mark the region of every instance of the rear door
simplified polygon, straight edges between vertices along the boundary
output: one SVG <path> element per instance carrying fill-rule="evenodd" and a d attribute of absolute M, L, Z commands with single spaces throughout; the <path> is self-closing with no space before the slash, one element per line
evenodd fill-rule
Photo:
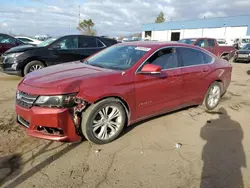
<path fill-rule="evenodd" d="M 13 47 L 17 46 L 17 40 L 13 37 L 7 36 L 9 35 L 0 34 L 0 54 L 2 54 L 9 49 Z"/>
<path fill-rule="evenodd" d="M 140 70 L 142 69 L 143 65 L 139 68 L 136 74 L 135 79 L 136 101 L 136 108 L 137 118 L 141 118 L 145 117 L 165 111 L 174 109 L 180 105 L 180 99 L 182 95 L 181 86 L 182 88 L 182 77 L 178 57 L 175 48 L 165 48 L 154 53 L 154 55 L 149 58 L 145 64 L 154 64 L 162 67 L 162 71 L 160 75 L 148 74 L 140 74 Z"/>
<path fill-rule="evenodd" d="M 206 92 L 210 82 L 209 77 L 208 75 L 211 73 L 211 69 L 209 64 L 213 63 L 214 59 L 214 58 L 207 54 L 196 49 L 192 48 L 185 47 L 181 47 L 177 49 L 177 51 L 181 58 L 182 73 L 183 79 L 183 85 L 182 89 L 183 97 L 183 101 L 182 103 L 186 105 L 193 105 L 199 103 L 203 98 Z"/>
<path fill-rule="evenodd" d="M 78 52 L 78 36 L 67 36 L 60 39 L 54 43 L 49 47 L 49 50 L 50 54 L 47 61 L 51 62 L 51 64 L 56 64 L 75 61 L 82 59 Z"/>
<path fill-rule="evenodd" d="M 89 36 L 80 36 L 79 39 L 79 55 L 81 56 L 81 60 L 82 59 L 86 58 L 103 49 L 105 46 L 98 38 Z"/>

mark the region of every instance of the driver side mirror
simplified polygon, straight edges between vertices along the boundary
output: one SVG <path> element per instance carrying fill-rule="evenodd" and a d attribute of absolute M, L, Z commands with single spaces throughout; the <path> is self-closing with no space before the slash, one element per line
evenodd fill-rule
<path fill-rule="evenodd" d="M 160 74 L 162 69 L 160 66 L 152 64 L 146 64 L 146 66 L 145 64 L 140 72 L 142 74 Z"/>

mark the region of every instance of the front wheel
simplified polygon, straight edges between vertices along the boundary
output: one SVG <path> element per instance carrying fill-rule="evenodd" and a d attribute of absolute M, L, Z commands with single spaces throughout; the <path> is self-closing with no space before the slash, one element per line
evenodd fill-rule
<path fill-rule="evenodd" d="M 123 129 L 125 125 L 126 119 L 126 113 L 124 108 L 122 104 L 115 99 L 109 98 L 111 99 L 106 99 L 92 105 L 83 113 L 81 126 L 82 132 L 86 139 L 93 143 L 98 144 L 105 144 L 110 142 L 114 140 L 119 136 Z"/>
<path fill-rule="evenodd" d="M 214 82 L 209 88 L 206 94 L 204 102 L 205 107 L 209 110 L 211 110 L 215 109 L 218 105 L 220 101 L 222 93 L 221 94 L 222 90 L 221 92 L 221 86 L 219 82 Z"/>
<path fill-rule="evenodd" d="M 45 66 L 42 62 L 35 60 L 30 62 L 25 66 L 23 73 L 24 73 L 24 76 L 31 72 L 44 68 Z"/>

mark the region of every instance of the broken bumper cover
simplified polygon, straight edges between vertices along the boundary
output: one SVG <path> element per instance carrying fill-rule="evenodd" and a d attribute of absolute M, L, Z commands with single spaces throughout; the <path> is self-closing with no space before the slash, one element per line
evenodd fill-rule
<path fill-rule="evenodd" d="M 16 104 L 17 122 L 26 128 L 26 131 L 29 136 L 45 139 L 57 141 L 79 142 L 82 138 L 77 134 L 76 129 L 74 123 L 70 114 L 70 109 L 49 108 L 45 108 L 33 106 L 33 107 L 28 109 L 20 106 Z"/>

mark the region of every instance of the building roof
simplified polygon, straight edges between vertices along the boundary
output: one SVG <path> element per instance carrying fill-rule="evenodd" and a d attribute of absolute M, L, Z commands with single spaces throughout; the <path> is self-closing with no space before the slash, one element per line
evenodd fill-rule
<path fill-rule="evenodd" d="M 248 28 L 248 32 L 247 32 L 250 36 L 250 15 L 239 15 L 241 16 L 222 17 L 212 18 L 198 19 L 194 20 L 190 20 L 174 21 L 162 23 L 156 23 L 146 24 L 142 25 L 142 29 L 143 31 L 147 31 L 158 30 L 156 31 L 165 30 L 172 30 L 187 29 L 206 28 L 228 27 L 245 26 L 249 27 Z"/>

